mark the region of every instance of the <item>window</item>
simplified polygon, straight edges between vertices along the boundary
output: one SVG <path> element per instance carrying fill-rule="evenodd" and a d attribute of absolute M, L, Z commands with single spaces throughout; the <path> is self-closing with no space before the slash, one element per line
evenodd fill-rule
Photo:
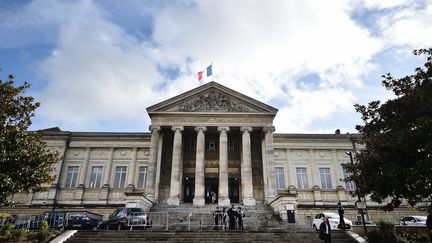
<path fill-rule="evenodd" d="M 139 169 L 139 175 L 138 184 L 138 188 L 145 188 L 147 175 L 147 166 L 140 166 Z"/>
<path fill-rule="evenodd" d="M 238 141 L 236 140 L 229 140 L 229 150 L 233 151 L 237 151 L 238 149 Z"/>
<path fill-rule="evenodd" d="M 319 172 L 321 181 L 321 185 L 323 189 L 331 189 L 332 187 L 331 183 L 330 168 L 319 168 Z"/>
<path fill-rule="evenodd" d="M 355 190 L 356 188 L 356 186 L 354 182 L 352 181 L 348 181 L 350 182 L 345 182 L 346 189 L 351 190 Z M 343 168 L 343 175 L 344 179 L 345 179 L 353 174 L 351 173 L 350 173 Z"/>
<path fill-rule="evenodd" d="M 196 149 L 195 140 L 186 140 L 186 150 L 193 151 Z"/>
<path fill-rule="evenodd" d="M 116 169 L 114 181 L 114 188 L 123 188 L 125 187 L 125 183 L 126 177 L 127 167 L 125 166 L 117 166 Z"/>
<path fill-rule="evenodd" d="M 206 146 L 207 144 L 207 148 L 206 149 L 210 151 L 218 150 L 216 148 L 216 140 L 208 140 Z"/>
<path fill-rule="evenodd" d="M 308 188 L 309 186 L 308 187 L 307 171 L 305 167 L 299 167 L 297 168 L 296 168 L 297 186 L 299 188 Z"/>
<path fill-rule="evenodd" d="M 93 166 L 91 170 L 90 187 L 93 188 L 99 188 L 101 185 L 102 175 L 103 167 L 101 166 Z"/>
<path fill-rule="evenodd" d="M 79 166 L 68 166 L 67 171 L 66 183 L 65 187 L 70 188 L 75 187 L 76 185 L 78 174 Z"/>
<path fill-rule="evenodd" d="M 275 168 L 276 176 L 276 189 L 283 189 L 285 188 L 284 175 L 284 168 L 282 167 L 277 167 Z"/>

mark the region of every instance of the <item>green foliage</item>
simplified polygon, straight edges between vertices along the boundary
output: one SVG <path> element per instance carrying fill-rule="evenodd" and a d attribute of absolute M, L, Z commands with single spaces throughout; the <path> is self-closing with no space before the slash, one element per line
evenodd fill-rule
<path fill-rule="evenodd" d="M 12 239 L 13 235 L 12 232 L 14 228 L 14 225 L 7 222 L 3 225 L 3 226 L 0 231 L 0 240 L 7 241 L 11 239 Z"/>
<path fill-rule="evenodd" d="M 12 237 L 14 242 L 21 242 L 25 240 L 26 240 L 28 235 L 26 230 L 22 228 L 18 229 L 16 229 L 12 231 Z"/>
<path fill-rule="evenodd" d="M 427 59 L 423 67 L 415 68 L 415 74 L 396 79 L 389 74 L 384 75 L 383 86 L 394 93 L 395 97 L 383 103 L 379 101 L 372 101 L 367 106 L 356 104 L 355 108 L 362 116 L 363 124 L 356 127 L 361 135 L 360 142 L 366 147 L 358 152 L 355 157 L 358 163 L 342 165 L 354 175 L 348 178 L 356 182 L 358 189 L 354 194 L 362 196 L 370 193 L 372 200 L 381 203 L 388 197 L 392 200 L 383 209 L 389 211 L 400 205 L 403 199 L 407 199 L 408 203 L 412 206 L 421 201 L 430 200 L 432 193 L 432 48 L 413 51 L 415 55 L 427 54 Z"/>
<path fill-rule="evenodd" d="M 8 198 L 15 193 L 26 192 L 35 192 L 44 190 L 43 184 L 52 182 L 54 178 L 49 174 L 53 169 L 53 165 L 59 160 L 59 156 L 48 151 L 45 143 L 42 139 L 42 132 L 28 132 L 28 129 L 31 124 L 31 119 L 34 115 L 35 110 L 40 104 L 34 101 L 33 97 L 22 95 L 31 86 L 27 83 L 17 87 L 14 86 L 14 76 L 10 75 L 6 81 L 0 80 L 0 204 L 13 204 Z"/>
<path fill-rule="evenodd" d="M 381 219 L 377 222 L 378 228 L 383 234 L 385 238 L 390 237 L 391 237 L 395 235 L 395 225 L 391 222 L 387 221 L 383 219 Z"/>
<path fill-rule="evenodd" d="M 367 230 L 366 236 L 369 243 L 380 243 L 384 239 L 384 235 L 382 231 L 378 229 L 372 229 L 368 231 Z"/>

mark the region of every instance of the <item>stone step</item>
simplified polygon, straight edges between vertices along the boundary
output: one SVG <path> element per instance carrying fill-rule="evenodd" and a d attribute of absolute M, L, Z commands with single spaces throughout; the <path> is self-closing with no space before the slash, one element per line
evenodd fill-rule
<path fill-rule="evenodd" d="M 88 242 L 119 242 L 123 243 L 136 242 L 237 242 L 303 242 L 307 243 L 318 242 L 318 233 L 310 231 L 293 233 L 291 232 L 255 232 L 233 231 L 207 231 L 181 232 L 177 231 L 173 232 L 151 231 L 78 231 L 74 236 L 67 241 L 67 243 Z M 344 243 L 353 242 L 342 232 L 337 232 L 333 232 L 332 242 L 338 243 Z"/>

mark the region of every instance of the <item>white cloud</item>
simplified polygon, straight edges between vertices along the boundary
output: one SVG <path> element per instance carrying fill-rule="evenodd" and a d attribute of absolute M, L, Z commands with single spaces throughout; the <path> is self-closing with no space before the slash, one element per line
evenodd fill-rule
<path fill-rule="evenodd" d="M 279 110 L 275 123 L 279 132 L 306 132 L 314 121 L 329 119 L 339 112 L 352 110 L 352 104 L 358 99 L 352 90 L 362 86 L 365 75 L 379 68 L 373 61 L 374 57 L 390 44 L 416 44 L 416 36 L 422 31 L 430 33 L 430 8 L 420 11 L 406 7 L 409 1 L 385 2 L 376 5 L 364 0 L 361 6 L 369 8 L 387 8 L 400 7 L 399 12 L 382 18 L 381 25 L 385 34 L 372 37 L 368 30 L 358 25 L 350 16 L 353 7 L 345 0 L 325 1 L 251 1 L 175 1 L 165 5 L 149 6 L 148 2 L 129 2 L 140 6 L 128 7 L 126 13 L 135 9 L 149 9 L 145 19 L 152 18 L 152 33 L 147 33 L 144 39 L 113 20 L 116 8 L 101 8 L 103 1 L 95 3 L 91 1 L 68 2 L 48 1 L 34 1 L 21 12 L 3 24 L 12 27 L 35 22 L 36 30 L 48 25 L 53 32 L 55 48 L 49 57 L 38 64 L 41 72 L 48 84 L 38 94 L 43 104 L 42 114 L 46 121 L 61 123 L 64 129 L 93 130 L 103 123 L 137 120 L 146 130 L 148 119 L 144 108 L 197 86 L 195 73 L 213 62 L 214 80 L 263 102 L 277 102 Z M 177 67 L 181 71 L 173 81 L 166 78 L 160 67 Z M 310 73 L 318 74 L 320 83 L 301 85 L 299 78 Z M 408 26 L 419 26 L 410 29 L 412 37 L 403 37 L 403 30 Z M 426 38 L 422 38 L 425 43 L 431 42 Z M 417 20 L 415 16 L 419 13 L 421 17 Z M 162 84 L 165 89 L 157 90 Z"/>
<path fill-rule="evenodd" d="M 397 45 L 406 47 L 409 50 L 421 48 L 429 48 L 432 44 L 432 2 L 428 2 L 424 8 L 419 9 L 419 6 L 415 5 L 396 11 L 389 15 L 383 16 L 380 21 L 380 27 L 383 31 L 382 35 L 389 46 Z"/>

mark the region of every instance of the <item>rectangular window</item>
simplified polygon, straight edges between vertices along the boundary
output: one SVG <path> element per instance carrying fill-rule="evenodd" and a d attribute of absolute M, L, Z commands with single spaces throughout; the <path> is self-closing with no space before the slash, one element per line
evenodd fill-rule
<path fill-rule="evenodd" d="M 319 168 L 319 172 L 321 181 L 321 185 L 323 189 L 331 189 L 332 187 L 331 183 L 330 168 Z"/>
<path fill-rule="evenodd" d="M 140 166 L 139 169 L 139 173 L 138 188 L 145 188 L 147 175 L 147 166 Z"/>
<path fill-rule="evenodd" d="M 127 167 L 125 166 L 117 166 L 116 168 L 114 182 L 114 188 L 123 188 L 125 187 L 126 175 L 127 171 Z"/>
<path fill-rule="evenodd" d="M 238 141 L 236 140 L 229 140 L 229 150 L 232 151 L 237 151 L 238 149 Z"/>
<path fill-rule="evenodd" d="M 305 167 L 299 167 L 297 168 L 296 168 L 297 186 L 299 188 L 300 188 L 304 189 L 310 187 L 308 186 L 307 171 Z"/>
<path fill-rule="evenodd" d="M 102 176 L 103 167 L 101 166 L 93 166 L 91 170 L 90 187 L 93 188 L 98 188 L 101 186 Z"/>
<path fill-rule="evenodd" d="M 193 151 L 196 149 L 195 140 L 186 140 L 186 150 Z"/>
<path fill-rule="evenodd" d="M 66 183 L 65 187 L 69 188 L 76 187 L 77 178 L 78 176 L 79 166 L 68 166 L 67 171 Z"/>
<path fill-rule="evenodd" d="M 350 182 L 345 182 L 346 189 L 349 190 L 355 190 L 356 188 L 356 186 L 354 182 L 352 181 L 348 181 Z M 343 169 L 343 175 L 344 179 L 345 179 L 350 176 L 353 174 L 351 173 L 350 173 L 347 171 L 345 170 L 347 169 Z"/>
<path fill-rule="evenodd" d="M 283 189 L 285 188 L 284 175 L 284 168 L 282 167 L 277 167 L 275 168 L 276 176 L 276 189 Z"/>
<path fill-rule="evenodd" d="M 207 150 L 212 151 L 217 150 L 216 147 L 216 140 L 208 140 L 207 143 Z"/>

